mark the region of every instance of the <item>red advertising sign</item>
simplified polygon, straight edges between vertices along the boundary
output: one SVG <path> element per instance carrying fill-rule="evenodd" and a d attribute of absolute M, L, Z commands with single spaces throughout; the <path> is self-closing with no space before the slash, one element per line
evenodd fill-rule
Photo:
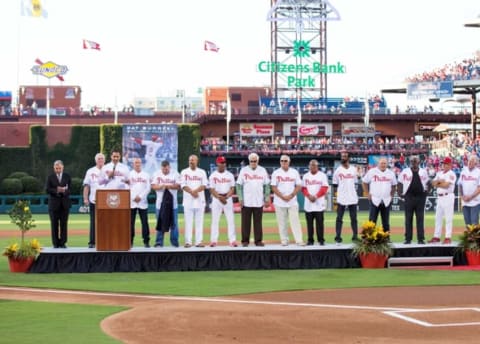
<path fill-rule="evenodd" d="M 274 124 L 272 123 L 240 123 L 240 135 L 243 136 L 273 136 L 274 134 Z"/>

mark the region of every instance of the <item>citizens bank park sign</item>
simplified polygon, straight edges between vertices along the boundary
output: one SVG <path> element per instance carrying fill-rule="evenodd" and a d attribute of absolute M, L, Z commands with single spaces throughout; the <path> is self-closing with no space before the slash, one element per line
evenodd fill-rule
<path fill-rule="evenodd" d="M 286 87 L 303 87 L 312 88 L 316 87 L 315 82 L 319 74 L 346 74 L 346 66 L 340 62 L 337 62 L 333 64 L 322 64 L 318 62 L 308 63 L 301 63 L 297 64 L 291 63 L 286 63 L 267 61 L 261 61 L 257 63 L 257 71 L 263 73 L 276 73 L 286 75 Z M 302 58 L 310 58 L 310 54 L 311 50 L 309 41 L 299 40 L 295 40 L 293 43 L 293 55 L 297 60 L 302 61 Z M 305 75 L 307 78 L 298 78 L 297 75 Z"/>

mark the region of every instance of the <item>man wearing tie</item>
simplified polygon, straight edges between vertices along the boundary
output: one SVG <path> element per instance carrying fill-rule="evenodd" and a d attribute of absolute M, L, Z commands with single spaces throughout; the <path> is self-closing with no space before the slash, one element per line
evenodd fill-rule
<path fill-rule="evenodd" d="M 54 172 L 48 176 L 46 183 L 46 191 L 49 196 L 48 204 L 51 227 L 52 244 L 54 248 L 66 248 L 67 236 L 67 226 L 69 211 L 71 204 L 69 187 L 71 184 L 71 179 L 70 175 L 64 172 L 64 166 L 62 161 L 58 160 L 54 162 L 53 168 Z"/>

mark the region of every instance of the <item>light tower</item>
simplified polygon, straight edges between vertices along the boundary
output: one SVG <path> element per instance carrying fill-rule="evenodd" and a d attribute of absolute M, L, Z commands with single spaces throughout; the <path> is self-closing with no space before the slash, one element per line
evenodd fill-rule
<path fill-rule="evenodd" d="M 271 21 L 271 58 L 272 66 L 271 77 L 272 97 L 276 99 L 283 97 L 287 98 L 295 95 L 298 101 L 307 98 L 327 98 L 327 74 L 314 72 L 311 67 L 315 65 L 327 65 L 327 21 L 341 19 L 338 11 L 332 6 L 328 0 L 271 0 L 271 8 L 267 16 L 267 20 Z M 291 68 L 288 72 L 284 68 Z"/>

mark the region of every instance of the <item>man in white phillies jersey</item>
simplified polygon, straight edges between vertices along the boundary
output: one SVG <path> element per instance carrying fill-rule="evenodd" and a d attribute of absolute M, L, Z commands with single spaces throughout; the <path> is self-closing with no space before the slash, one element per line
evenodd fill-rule
<path fill-rule="evenodd" d="M 458 183 L 459 189 L 459 194 L 462 200 L 462 208 L 465 225 L 475 225 L 479 223 L 480 201 L 480 170 L 477 166 L 478 161 L 477 156 L 473 154 L 469 157 L 467 166 L 464 167 L 459 177 Z"/>
<path fill-rule="evenodd" d="M 148 219 L 148 202 L 147 197 L 151 190 L 149 174 L 142 170 L 142 162 L 140 158 L 135 158 L 133 162 L 133 170 L 129 173 L 130 196 L 131 220 L 131 244 L 133 245 L 135 233 L 135 229 L 136 213 L 138 212 L 140 218 L 142 229 L 142 236 L 145 249 L 150 247 L 150 233 Z"/>
<path fill-rule="evenodd" d="M 203 227 L 205 207 L 206 203 L 204 191 L 208 185 L 208 181 L 206 173 L 204 170 L 198 167 L 198 157 L 192 154 L 189 158 L 189 167 L 181 171 L 181 187 L 183 191 L 183 200 L 185 227 L 185 247 L 188 248 L 192 247 L 192 241 L 193 227 L 195 224 L 195 247 L 204 247 L 203 240 Z"/>
<path fill-rule="evenodd" d="M 156 229 L 157 233 L 155 243 L 155 247 L 163 247 L 164 243 L 164 230 L 168 230 L 170 233 L 170 242 L 172 246 L 179 247 L 178 211 L 178 202 L 177 195 L 180 188 L 180 174 L 176 171 L 172 171 L 168 159 L 161 162 L 161 169 L 155 172 L 151 178 L 151 188 L 156 191 L 156 212 L 157 224 Z M 166 204 L 163 204 L 163 199 L 166 191 L 171 193 L 173 200 L 171 212 L 167 213 L 168 209 L 165 209 Z M 158 223 L 162 224 L 159 229 Z M 165 213 L 161 212 L 163 209 Z"/>
<path fill-rule="evenodd" d="M 350 165 L 349 158 L 349 153 L 344 150 L 341 154 L 341 164 L 334 172 L 332 179 L 332 183 L 336 191 L 337 210 L 336 225 L 336 233 L 335 240 L 338 245 L 342 242 L 341 232 L 342 230 L 344 211 L 348 208 L 349 212 L 352 231 L 352 241 L 358 241 L 358 234 L 357 211 L 358 197 L 356 189 L 357 178 L 357 171 L 354 166 Z"/>
<path fill-rule="evenodd" d="M 211 174 L 209 178 L 209 189 L 212 197 L 211 208 L 211 225 L 210 246 L 214 247 L 218 244 L 219 228 L 219 223 L 222 212 L 226 215 L 228 239 L 230 247 L 237 247 L 235 228 L 233 202 L 232 197 L 235 192 L 235 179 L 232 173 L 226 170 L 226 158 L 223 156 L 218 156 L 216 160 L 217 169 L 213 172 Z"/>
<path fill-rule="evenodd" d="M 367 194 L 370 203 L 369 220 L 376 224 L 379 212 L 380 214 L 383 228 L 385 232 L 390 232 L 390 223 L 389 219 L 392 200 L 396 190 L 397 180 L 393 171 L 388 168 L 387 159 L 383 157 L 378 160 L 378 165 L 367 172 L 362 179 L 363 192 Z"/>
<path fill-rule="evenodd" d="M 263 218 L 263 206 L 270 206 L 270 180 L 266 169 L 259 165 L 259 156 L 255 153 L 250 153 L 248 157 L 249 161 L 249 165 L 242 168 L 237 179 L 237 194 L 241 207 L 241 220 L 242 242 L 242 246 L 246 248 L 249 244 L 252 221 L 253 217 L 254 238 L 256 246 L 264 246 L 263 239 L 262 216 Z"/>
<path fill-rule="evenodd" d="M 302 177 L 302 192 L 304 196 L 304 209 L 307 228 L 307 233 L 308 237 L 307 241 L 307 245 L 314 245 L 314 222 L 315 224 L 315 231 L 319 245 L 324 245 L 324 212 L 326 208 L 326 198 L 325 196 L 329 189 L 327 175 L 318 169 L 318 160 L 311 160 L 309 163 L 309 171 Z"/>
<path fill-rule="evenodd" d="M 103 166 L 102 171 L 106 177 L 104 188 L 107 189 L 128 189 L 128 178 L 130 172 L 128 166 L 120 162 L 121 155 L 119 150 L 113 150 L 111 154 L 111 161 Z"/>
<path fill-rule="evenodd" d="M 303 239 L 299 215 L 299 210 L 297 198 L 297 193 L 301 190 L 302 184 L 300 176 L 297 170 L 290 167 L 290 158 L 286 155 L 281 155 L 280 162 L 281 167 L 277 169 L 272 173 L 271 180 L 271 189 L 274 195 L 274 203 L 280 238 L 282 246 L 287 246 L 289 241 L 288 228 L 288 221 L 289 221 L 296 244 L 300 246 L 305 246 Z"/>
<path fill-rule="evenodd" d="M 443 224 L 443 218 L 445 218 L 445 236 L 443 244 L 451 244 L 451 239 L 453 226 L 454 204 L 455 199 L 454 190 L 456 179 L 455 173 L 451 170 L 452 164 L 452 159 L 448 156 L 443 159 L 443 169 L 438 172 L 432 182 L 432 186 L 437 189 L 437 201 L 435 219 L 435 229 L 433 238 L 428 243 L 436 243 L 440 242 Z"/>
<path fill-rule="evenodd" d="M 83 197 L 84 205 L 89 207 L 90 224 L 89 231 L 89 237 L 88 248 L 95 248 L 95 213 L 96 191 L 102 187 L 102 184 L 106 179 L 102 171 L 105 161 L 105 156 L 101 153 L 97 153 L 95 156 L 95 161 L 96 165 L 88 169 L 84 178 L 83 183 Z"/>

